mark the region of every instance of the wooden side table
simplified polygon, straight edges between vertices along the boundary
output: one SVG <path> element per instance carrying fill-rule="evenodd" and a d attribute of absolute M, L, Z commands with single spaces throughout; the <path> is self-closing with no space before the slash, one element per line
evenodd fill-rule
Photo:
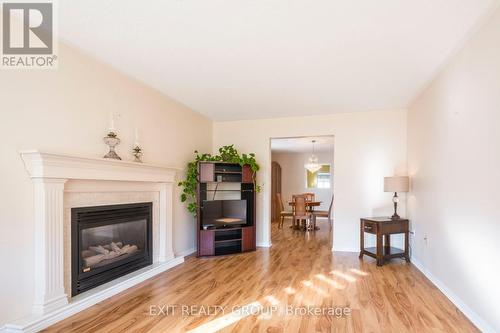
<path fill-rule="evenodd" d="M 402 257 L 408 262 L 410 262 L 409 253 L 409 219 L 393 219 L 386 217 L 377 217 L 373 218 L 362 218 L 360 221 L 360 251 L 359 258 L 362 259 L 364 254 L 377 259 L 377 266 L 382 266 L 385 262 L 385 260 Z M 403 250 L 396 248 L 390 246 L 390 234 L 399 234 L 404 232 L 405 238 L 405 249 Z M 364 232 L 376 235 L 376 247 L 368 248 L 364 248 Z"/>

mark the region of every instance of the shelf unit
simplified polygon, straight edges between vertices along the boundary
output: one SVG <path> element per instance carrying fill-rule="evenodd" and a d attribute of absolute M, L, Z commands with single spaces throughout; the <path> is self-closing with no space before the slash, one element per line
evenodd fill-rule
<path fill-rule="evenodd" d="M 238 164 L 219 162 L 198 162 L 198 169 L 199 179 L 197 191 L 198 204 L 197 221 L 197 226 L 198 256 L 211 256 L 226 255 L 250 251 L 256 250 L 256 237 L 255 233 L 256 229 L 255 216 L 255 198 L 254 173 L 247 164 L 242 167 Z M 233 226 L 221 228 L 203 229 L 202 218 L 203 220 L 203 203 L 208 197 L 213 195 L 212 200 L 217 193 L 234 196 L 239 196 L 240 199 L 247 201 L 247 220 L 245 225 L 241 226 Z M 234 186 L 239 184 L 238 188 L 219 188 L 220 185 L 231 184 Z"/>

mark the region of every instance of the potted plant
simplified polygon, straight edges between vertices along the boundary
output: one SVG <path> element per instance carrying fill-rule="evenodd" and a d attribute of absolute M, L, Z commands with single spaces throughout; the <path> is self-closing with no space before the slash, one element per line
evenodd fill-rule
<path fill-rule="evenodd" d="M 216 161 L 233 163 L 237 163 L 241 166 L 248 165 L 254 173 L 254 183 L 256 192 L 261 192 L 261 186 L 255 183 L 255 174 L 261 168 L 256 161 L 254 153 L 246 154 L 240 154 L 234 147 L 234 145 L 228 145 L 219 148 L 219 155 L 212 155 L 207 153 L 201 154 L 195 151 L 195 159 L 189 162 L 187 166 L 186 178 L 178 183 L 178 186 L 182 187 L 181 201 L 187 203 L 187 208 L 189 212 L 196 216 L 197 210 L 197 203 L 196 192 L 198 181 L 198 167 L 197 169 L 198 162 L 209 161 L 217 162 Z"/>

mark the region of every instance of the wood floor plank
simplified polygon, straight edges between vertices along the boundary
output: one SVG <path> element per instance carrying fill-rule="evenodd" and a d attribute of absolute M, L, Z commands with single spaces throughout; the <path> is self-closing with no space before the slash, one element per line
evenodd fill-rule
<path fill-rule="evenodd" d="M 278 229 L 273 224 L 271 248 L 260 248 L 255 252 L 223 257 L 207 258 L 188 257 L 185 263 L 174 268 L 54 325 L 44 332 L 104 332 L 108 333 L 127 332 L 250 332 L 396 332 L 479 332 L 465 316 L 419 271 L 412 265 L 397 259 L 379 268 L 371 257 L 359 260 L 356 253 L 331 252 L 331 234 L 327 223 L 319 223 L 321 230 L 307 233 L 286 228 Z M 296 315 L 285 312 L 288 305 L 296 309 L 308 306 L 320 309 L 347 307 L 351 311 L 348 315 L 340 317 L 326 313 L 314 315 Z M 222 306 L 226 311 L 207 315 L 189 315 L 181 312 L 182 306 Z M 256 314 L 240 314 L 230 311 L 235 307 L 240 307 L 258 303 L 264 311 Z M 177 307 L 175 313 L 158 314 L 158 308 L 169 305 Z M 281 311 L 275 312 L 265 311 L 274 306 Z"/>

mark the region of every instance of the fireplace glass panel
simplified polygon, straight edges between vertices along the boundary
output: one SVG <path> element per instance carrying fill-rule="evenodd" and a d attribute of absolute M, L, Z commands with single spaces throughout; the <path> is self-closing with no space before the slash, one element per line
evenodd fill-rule
<path fill-rule="evenodd" d="M 72 250 L 71 269 L 72 277 L 72 297 L 122 276 L 152 264 L 152 202 L 140 203 L 72 208 L 71 244 Z"/>
<path fill-rule="evenodd" d="M 147 219 L 120 223 L 83 229 L 81 232 L 81 256 L 82 270 L 85 271 L 107 265 L 139 254 L 143 254 L 146 248 L 147 240 Z"/>

